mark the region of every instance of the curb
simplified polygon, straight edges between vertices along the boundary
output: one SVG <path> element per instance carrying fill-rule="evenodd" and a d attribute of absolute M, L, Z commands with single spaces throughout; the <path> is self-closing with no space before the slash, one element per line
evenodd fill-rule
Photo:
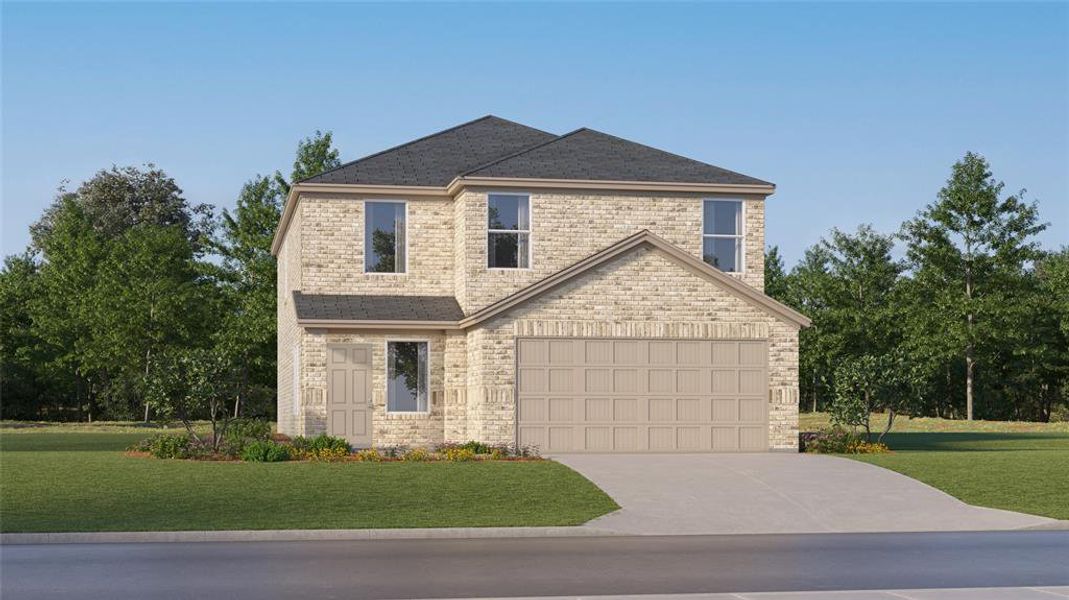
<path fill-rule="evenodd" d="M 280 530 L 179 531 L 103 532 L 11 533 L 0 533 L 0 545 L 57 544 L 238 542 L 311 541 L 339 541 L 463 539 L 543 538 L 616 536 L 622 534 L 612 531 L 580 526 L 561 526 L 557 527 L 490 527 L 450 528 L 370 529 Z"/>

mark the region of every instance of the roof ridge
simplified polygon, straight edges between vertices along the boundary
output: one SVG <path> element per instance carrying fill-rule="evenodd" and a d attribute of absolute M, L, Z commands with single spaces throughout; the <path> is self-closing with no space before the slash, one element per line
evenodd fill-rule
<path fill-rule="evenodd" d="M 545 141 L 513 153 L 493 160 L 458 174 L 458 177 L 462 177 L 493 165 L 499 163 L 562 140 L 568 137 L 588 129 L 589 128 L 583 127 L 558 136 L 553 139 Z"/>
<path fill-rule="evenodd" d="M 678 158 L 697 163 L 729 173 L 751 179 L 755 179 L 769 185 L 775 185 L 764 180 L 703 161 L 639 142 L 594 129 L 585 127 L 581 129 L 601 135 L 663 153 Z"/>
<path fill-rule="evenodd" d="M 549 135 L 555 135 L 551 133 L 528 125 L 500 117 L 493 114 L 488 114 L 483 116 L 403 143 L 347 162 L 338 166 L 305 178 L 293 183 L 302 183 L 310 179 L 343 169 L 360 162 L 369 159 L 427 140 L 488 119 L 495 119 L 537 131 Z"/>

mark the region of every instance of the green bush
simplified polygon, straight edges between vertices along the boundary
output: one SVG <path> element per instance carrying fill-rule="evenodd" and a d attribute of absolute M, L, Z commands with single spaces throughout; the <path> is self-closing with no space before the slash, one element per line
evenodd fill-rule
<path fill-rule="evenodd" d="M 833 427 L 813 433 L 806 433 L 801 436 L 801 451 L 811 453 L 834 454 L 872 454 L 885 453 L 889 451 L 888 447 L 881 443 L 868 442 L 863 436 L 840 427 Z"/>
<path fill-rule="evenodd" d="M 141 441 L 130 447 L 133 451 L 145 452 L 158 459 L 183 459 L 190 458 L 204 453 L 203 449 L 197 446 L 193 438 L 187 434 L 164 434 L 160 433 Z"/>
<path fill-rule="evenodd" d="M 292 439 L 290 443 L 295 455 L 301 459 L 314 460 L 338 460 L 348 457 L 351 452 L 351 447 L 345 439 L 324 434 L 310 438 L 299 436 Z"/>
<path fill-rule="evenodd" d="M 460 446 L 448 448 L 443 453 L 446 460 L 454 462 L 464 462 L 471 461 L 476 459 L 476 453 L 469 448 Z"/>
<path fill-rule="evenodd" d="M 409 462 L 425 462 L 431 460 L 432 458 L 431 454 L 424 448 L 414 448 L 406 452 L 401 456 L 401 460 Z"/>
<path fill-rule="evenodd" d="M 268 440 L 256 440 L 245 445 L 241 453 L 241 460 L 248 462 L 282 462 L 290 459 L 290 451 L 288 446 Z"/>
<path fill-rule="evenodd" d="M 227 438 L 233 440 L 269 440 L 272 433 L 271 423 L 263 420 L 242 418 L 231 421 L 227 429 Z"/>

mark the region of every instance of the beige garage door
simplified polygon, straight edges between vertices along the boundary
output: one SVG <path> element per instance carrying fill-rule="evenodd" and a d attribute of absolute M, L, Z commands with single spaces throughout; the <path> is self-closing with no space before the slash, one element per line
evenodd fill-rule
<path fill-rule="evenodd" d="M 518 340 L 517 442 L 537 446 L 544 452 L 657 452 L 762 451 L 768 448 L 768 401 L 767 346 L 765 341 L 553 339 L 522 339 Z"/>

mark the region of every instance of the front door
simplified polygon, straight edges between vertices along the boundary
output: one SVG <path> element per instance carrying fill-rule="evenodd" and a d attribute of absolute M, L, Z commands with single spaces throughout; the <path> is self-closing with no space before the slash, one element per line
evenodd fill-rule
<path fill-rule="evenodd" d="M 371 361 L 372 347 L 368 345 L 327 345 L 327 360 L 328 392 L 327 396 L 328 428 L 330 435 L 345 438 L 351 445 L 359 447 L 370 447 L 372 443 L 372 417 L 373 411 L 371 381 Z"/>

